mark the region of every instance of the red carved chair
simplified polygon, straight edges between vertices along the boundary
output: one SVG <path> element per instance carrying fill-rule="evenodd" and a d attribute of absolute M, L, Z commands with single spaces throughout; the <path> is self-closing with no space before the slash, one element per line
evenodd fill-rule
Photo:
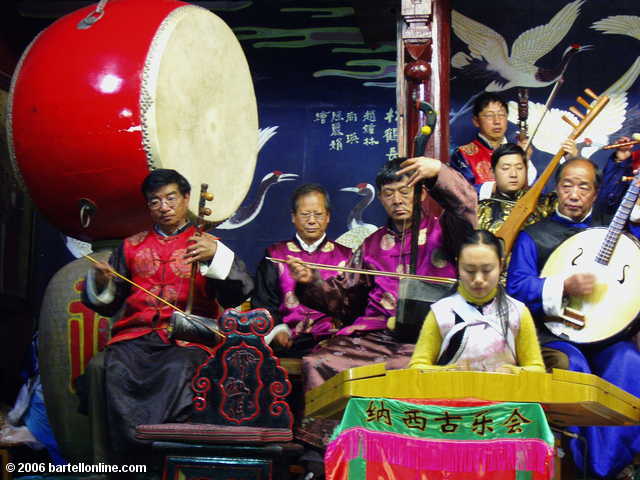
<path fill-rule="evenodd" d="M 230 309 L 225 311 L 219 322 L 220 329 L 228 338 L 217 346 L 212 356 L 198 368 L 192 382 L 194 394 L 194 412 L 191 423 L 181 424 L 141 425 L 137 428 L 137 438 L 153 441 L 153 449 L 164 458 L 163 480 L 184 479 L 227 479 L 232 474 L 241 479 L 289 479 L 289 463 L 302 454 L 302 446 L 291 443 L 293 418 L 286 398 L 291 391 L 291 385 L 286 372 L 265 342 L 264 337 L 271 329 L 273 322 L 267 310 L 259 309 L 246 312 Z"/>

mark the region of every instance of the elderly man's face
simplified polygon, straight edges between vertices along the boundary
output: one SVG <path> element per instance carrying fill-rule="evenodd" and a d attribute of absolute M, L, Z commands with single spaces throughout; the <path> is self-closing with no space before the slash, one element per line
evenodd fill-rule
<path fill-rule="evenodd" d="M 186 223 L 190 194 L 182 195 L 176 183 L 171 183 L 160 188 L 147 197 L 147 204 L 153 222 L 158 225 L 161 230 L 166 233 L 172 233 Z"/>
<path fill-rule="evenodd" d="M 381 187 L 378 197 L 387 214 L 395 225 L 397 229 L 401 231 L 410 226 L 411 224 L 413 209 L 413 201 L 415 188 L 407 186 L 409 178 L 405 176 L 398 181 L 386 184 Z M 424 190 L 421 191 L 421 201 L 426 195 Z"/>
<path fill-rule="evenodd" d="M 330 220 L 330 213 L 326 210 L 324 194 L 316 192 L 312 192 L 298 198 L 296 206 L 296 210 L 292 215 L 292 221 L 300 238 L 309 245 L 319 240 L 325 233 Z"/>
<path fill-rule="evenodd" d="M 595 181 L 596 173 L 592 165 L 588 162 L 581 160 L 576 160 L 564 168 L 558 181 L 556 188 L 558 196 L 558 211 L 562 214 L 570 218 L 575 221 L 580 221 L 591 209 L 596 198 L 597 192 Z"/>

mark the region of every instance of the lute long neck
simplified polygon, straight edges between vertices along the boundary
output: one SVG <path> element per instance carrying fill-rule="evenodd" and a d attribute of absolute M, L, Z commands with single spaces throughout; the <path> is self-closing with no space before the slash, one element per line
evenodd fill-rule
<path fill-rule="evenodd" d="M 504 251 L 505 255 L 510 252 L 516 237 L 527 219 L 534 211 L 541 193 L 563 156 L 564 152 L 561 148 L 556 155 L 552 158 L 537 180 L 517 202 L 514 206 L 510 214 L 495 234 L 504 240 Z M 576 100 L 586 109 L 586 115 L 579 112 L 573 106 L 569 110 L 581 120 L 578 124 L 563 115 L 563 120 L 572 126 L 573 130 L 569 136 L 573 140 L 577 139 L 587 127 L 609 102 L 609 97 L 603 95 L 598 97 L 590 89 L 584 90 L 588 95 L 596 100 L 592 105 L 581 97 Z"/>
<path fill-rule="evenodd" d="M 628 219 L 640 192 L 640 187 L 638 183 L 640 180 L 640 174 L 638 174 L 631 183 L 610 224 L 608 231 L 596 257 L 595 261 L 603 265 L 608 265 L 619 238 Z"/>

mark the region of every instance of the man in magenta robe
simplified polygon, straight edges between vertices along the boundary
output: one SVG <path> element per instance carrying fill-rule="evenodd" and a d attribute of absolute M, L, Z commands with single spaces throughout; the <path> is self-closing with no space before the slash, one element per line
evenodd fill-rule
<path fill-rule="evenodd" d="M 409 271 L 414 188 L 415 183 L 425 180 L 419 191 L 423 199 L 428 193 L 445 209 L 440 217 L 424 214 L 419 227 L 417 265 L 416 272 L 421 275 L 456 278 L 453 257 L 457 244 L 476 223 L 476 193 L 472 186 L 457 172 L 435 159 L 419 157 L 406 160 L 397 159 L 387 163 L 378 174 L 376 180 L 378 198 L 389 217 L 388 223 L 369 236 L 353 255 L 349 267 L 405 273 Z M 316 272 L 292 259 L 289 266 L 298 283 L 296 292 L 302 303 L 316 309 L 328 312 L 341 319 L 353 319 L 352 324 L 338 331 L 335 337 L 326 341 L 311 354 L 303 358 L 303 367 L 307 389 L 314 388 L 342 370 L 371 363 L 386 362 L 387 368 L 405 368 L 416 345 L 412 343 L 401 343 L 394 339 L 388 327 L 395 317 L 398 300 L 398 278 L 360 274 L 346 274 L 322 280 Z"/>
<path fill-rule="evenodd" d="M 300 303 L 295 294 L 296 282 L 285 264 L 275 264 L 265 257 L 258 266 L 255 289 L 252 299 L 252 308 L 266 308 L 271 314 L 274 320 L 275 326 L 268 338 L 274 351 L 282 356 L 293 357 L 300 357 L 309 352 L 319 341 L 336 333 L 341 325 L 340 319 L 310 308 Z M 266 256 L 286 260 L 291 256 L 307 262 L 329 265 L 345 266 L 351 255 L 351 250 L 326 238 L 326 230 L 330 222 L 331 212 L 329 195 L 323 187 L 317 184 L 305 184 L 295 190 L 292 197 L 291 219 L 296 231 L 293 238 L 273 244 L 266 250 Z M 338 272 L 331 270 L 323 270 L 319 273 L 322 278 L 334 277 Z"/>

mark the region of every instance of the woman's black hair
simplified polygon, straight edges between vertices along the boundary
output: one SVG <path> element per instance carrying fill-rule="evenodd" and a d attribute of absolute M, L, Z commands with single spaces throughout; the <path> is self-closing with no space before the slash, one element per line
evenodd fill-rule
<path fill-rule="evenodd" d="M 502 240 L 489 231 L 487 230 L 480 229 L 473 231 L 464 239 L 460 242 L 458 251 L 456 257 L 456 262 L 458 261 L 462 251 L 466 246 L 475 245 L 487 245 L 493 247 L 500 261 L 502 261 L 504 250 Z"/>

